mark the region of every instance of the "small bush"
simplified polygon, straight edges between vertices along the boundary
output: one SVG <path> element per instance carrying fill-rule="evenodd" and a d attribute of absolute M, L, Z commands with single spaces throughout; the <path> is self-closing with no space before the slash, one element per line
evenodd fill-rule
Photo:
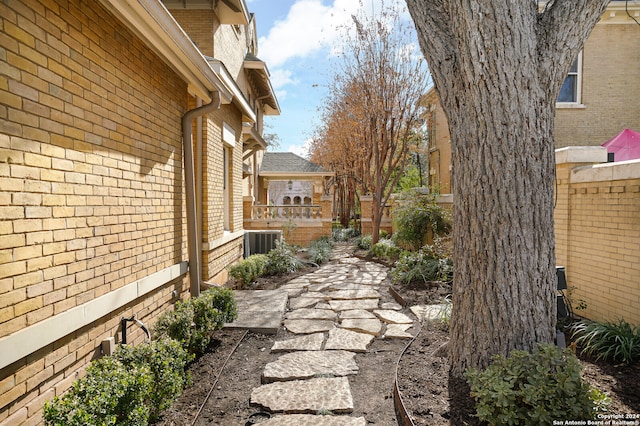
<path fill-rule="evenodd" d="M 319 265 L 325 263 L 329 261 L 332 255 L 333 251 L 333 242 L 325 237 L 311 242 L 308 251 L 308 257 L 310 261 Z"/>
<path fill-rule="evenodd" d="M 87 369 L 86 376 L 74 382 L 70 390 L 60 398 L 56 397 L 51 401 L 46 402 L 43 410 L 44 424 L 60 426 L 112 425 L 142 426 L 147 425 L 150 415 L 150 409 L 146 402 L 150 395 L 153 384 L 153 376 L 148 366 L 134 365 L 127 366 L 114 357 L 107 356 L 91 363 Z"/>
<path fill-rule="evenodd" d="M 276 275 L 294 272 L 302 268 L 302 262 L 297 258 L 293 249 L 291 246 L 284 242 L 276 242 L 276 248 L 270 251 L 267 255 L 267 263 L 265 273 L 267 275 Z"/>
<path fill-rule="evenodd" d="M 436 281 L 451 282 L 453 274 L 453 265 L 450 258 L 438 259 L 433 257 L 433 252 L 428 248 L 424 248 L 416 252 L 404 252 L 400 257 L 391 273 L 391 277 L 394 282 L 408 284 L 412 282 L 425 282 Z"/>
<path fill-rule="evenodd" d="M 613 322 L 601 322 L 586 320 L 581 321 L 571 326 L 570 329 L 574 336 L 576 344 L 580 347 L 583 353 L 607 361 L 622 362 L 626 364 L 630 364 L 636 361 L 640 358 L 640 327 L 633 327 L 621 318 L 617 323 Z"/>
<path fill-rule="evenodd" d="M 170 339 L 162 339 L 157 341 L 145 342 L 137 346 L 120 345 L 113 356 L 124 365 L 127 370 L 138 368 L 148 367 L 152 376 L 151 387 L 148 397 L 148 404 L 150 408 L 149 421 L 155 421 L 158 417 L 160 411 L 167 408 L 179 397 L 183 390 L 190 382 L 190 375 L 185 373 L 186 365 L 193 360 L 193 356 L 184 350 L 177 341 Z"/>
<path fill-rule="evenodd" d="M 174 339 L 179 342 L 184 349 L 194 354 L 202 353 L 208 345 L 213 331 L 222 327 L 224 323 L 233 321 L 237 314 L 237 306 L 231 290 L 220 288 L 212 288 L 202 293 L 200 297 L 189 299 L 184 302 L 177 302 L 174 310 L 161 315 L 154 328 L 154 334 L 160 337 L 164 336 Z"/>
<path fill-rule="evenodd" d="M 332 230 L 332 237 L 333 241 L 339 242 L 344 241 L 348 241 L 353 238 L 359 236 L 359 230 L 352 228 L 338 228 Z"/>
<path fill-rule="evenodd" d="M 552 424 L 553 420 L 565 419 L 585 420 L 594 418 L 594 402 L 591 398 L 598 396 L 591 391 L 589 386 L 580 376 L 581 367 L 578 360 L 569 349 L 562 351 L 553 345 L 539 345 L 531 354 L 524 351 L 513 351 L 509 357 L 495 356 L 490 366 L 483 372 L 470 368 L 465 373 L 471 387 L 471 393 L 476 402 L 476 416 L 490 424 L 497 425 L 531 425 Z"/>
<path fill-rule="evenodd" d="M 356 243 L 357 247 L 362 250 L 369 250 L 371 249 L 372 241 L 372 236 L 370 235 L 364 235 L 359 237 Z"/>
<path fill-rule="evenodd" d="M 400 256 L 402 254 L 402 250 L 398 247 L 395 244 L 392 239 L 381 239 L 378 243 L 374 244 L 371 248 L 371 252 L 374 256 L 385 259 L 392 260 L 397 260 Z"/>
<path fill-rule="evenodd" d="M 396 206 L 394 209 L 394 221 L 397 227 L 394 237 L 398 246 L 411 250 L 416 250 L 424 244 L 429 229 L 432 230 L 434 237 L 440 235 L 447 233 L 451 230 L 451 221 L 449 217 L 449 212 L 436 203 L 438 193 L 424 194 L 419 193 L 414 190 L 404 191 L 398 198 Z"/>
<path fill-rule="evenodd" d="M 229 275 L 235 279 L 239 283 L 241 288 L 243 288 L 248 284 L 264 274 L 266 270 L 267 260 L 267 256 L 263 254 L 254 254 L 233 265 L 229 269 Z"/>

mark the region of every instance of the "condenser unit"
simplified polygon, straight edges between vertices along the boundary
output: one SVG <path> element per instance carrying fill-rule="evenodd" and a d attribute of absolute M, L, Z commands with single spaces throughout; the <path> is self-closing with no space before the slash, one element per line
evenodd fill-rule
<path fill-rule="evenodd" d="M 245 258 L 253 254 L 265 254 L 267 253 L 276 247 L 276 241 L 281 241 L 282 237 L 282 230 L 246 230 L 244 236 L 244 256 Z"/>

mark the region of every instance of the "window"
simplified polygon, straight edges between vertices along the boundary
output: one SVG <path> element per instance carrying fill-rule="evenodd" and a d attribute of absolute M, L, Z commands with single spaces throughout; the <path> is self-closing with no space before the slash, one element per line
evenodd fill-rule
<path fill-rule="evenodd" d="M 582 53 L 580 53 L 572 65 L 563 84 L 556 102 L 562 106 L 562 104 L 581 104 L 581 81 Z"/>
<path fill-rule="evenodd" d="M 223 165 L 222 177 L 223 187 L 223 227 L 224 231 L 232 231 L 232 208 L 233 184 L 232 180 L 233 174 L 233 150 L 235 146 L 235 131 L 231 126 L 226 123 L 223 123 L 222 129 L 223 149 L 222 147 Z"/>

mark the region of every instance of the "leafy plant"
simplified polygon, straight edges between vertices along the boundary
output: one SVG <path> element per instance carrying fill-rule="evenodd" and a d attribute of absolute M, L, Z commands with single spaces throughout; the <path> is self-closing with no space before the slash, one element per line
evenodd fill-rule
<path fill-rule="evenodd" d="M 267 263 L 265 273 L 267 275 L 275 275 L 294 272 L 302 268 L 302 262 L 296 257 L 295 252 L 292 247 L 285 242 L 280 242 L 276 241 L 276 248 L 267 253 Z"/>
<path fill-rule="evenodd" d="M 254 254 L 233 265 L 229 269 L 229 275 L 235 279 L 239 283 L 241 288 L 243 288 L 248 284 L 264 274 L 266 270 L 267 260 L 267 256 L 263 254 Z"/>
<path fill-rule="evenodd" d="M 483 371 L 470 368 L 464 373 L 471 387 L 471 394 L 476 400 L 476 416 L 490 424 L 497 425 L 531 425 L 552 424 L 553 420 L 562 419 L 586 420 L 594 417 L 594 398 L 599 398 L 598 394 L 593 392 L 580 375 L 581 365 L 569 348 L 562 351 L 553 345 L 541 344 L 530 353 L 523 351 L 513 351 L 509 357 L 495 356 L 490 366 Z"/>
<path fill-rule="evenodd" d="M 154 334 L 160 337 L 165 336 L 177 340 L 185 350 L 195 354 L 202 353 L 208 345 L 213 331 L 222 327 L 224 323 L 233 321 L 237 315 L 237 306 L 231 290 L 222 288 L 213 288 L 204 292 L 197 298 L 193 298 L 183 302 L 177 302 L 174 310 L 161 315 L 154 328 Z"/>
<path fill-rule="evenodd" d="M 364 235 L 359 237 L 356 243 L 357 247 L 362 250 L 369 250 L 371 249 L 372 241 L 372 237 L 369 233 L 368 235 Z"/>
<path fill-rule="evenodd" d="M 332 239 L 337 242 L 344 241 L 348 241 L 352 238 L 359 236 L 359 231 L 354 228 L 337 228 L 332 230 Z"/>
<path fill-rule="evenodd" d="M 617 323 L 613 322 L 600 322 L 587 320 L 583 320 L 569 327 L 570 331 L 574 334 L 575 342 L 585 354 L 594 356 L 598 359 L 609 361 L 622 362 L 626 364 L 630 364 L 638 360 L 640 356 L 640 327 L 636 327 L 632 326 L 621 318 Z"/>
<path fill-rule="evenodd" d="M 113 425 L 141 426 L 147 424 L 150 416 L 150 409 L 146 402 L 150 395 L 153 384 L 153 376 L 149 367 L 137 364 L 133 365 L 126 365 L 115 357 L 107 356 L 95 361 L 90 364 L 84 377 L 74 382 L 71 388 L 62 398 L 56 397 L 51 401 L 47 401 L 44 406 L 43 415 L 46 424 L 60 426 Z"/>
<path fill-rule="evenodd" d="M 394 239 L 398 246 L 411 250 L 416 250 L 424 244 L 428 231 L 431 230 L 434 236 L 441 235 L 447 233 L 451 230 L 451 222 L 448 211 L 436 203 L 437 194 L 423 194 L 413 189 L 402 193 L 398 198 L 394 212 L 394 221 L 398 229 L 394 234 Z"/>
<path fill-rule="evenodd" d="M 169 407 L 180 395 L 186 385 L 190 384 L 190 375 L 185 372 L 187 363 L 193 360 L 193 356 L 184 350 L 176 340 L 164 338 L 156 341 L 145 342 L 137 346 L 120 345 L 113 356 L 116 360 L 120 361 L 127 370 L 148 367 L 152 376 L 151 387 L 148 397 L 148 404 L 150 408 L 149 421 L 155 421 L 158 417 L 160 411 Z"/>
<path fill-rule="evenodd" d="M 397 260 L 400 256 L 402 254 L 402 250 L 398 247 L 395 244 L 392 239 L 381 239 L 375 244 L 371 248 L 371 253 L 375 256 L 381 258 L 392 260 Z"/>
<path fill-rule="evenodd" d="M 319 265 L 325 263 L 329 261 L 333 252 L 333 242 L 326 237 L 320 238 L 311 242 L 308 250 L 308 254 L 309 260 Z"/>

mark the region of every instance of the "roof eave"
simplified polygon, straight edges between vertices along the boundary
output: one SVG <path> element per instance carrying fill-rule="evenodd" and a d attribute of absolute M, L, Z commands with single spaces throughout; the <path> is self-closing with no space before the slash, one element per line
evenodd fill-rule
<path fill-rule="evenodd" d="M 211 91 L 220 92 L 223 98 L 229 98 L 231 94 L 227 86 L 222 80 L 211 68 L 204 57 L 163 4 L 156 0 L 101 0 L 102 4 L 115 15 L 149 47 L 153 50 L 181 76 L 188 85 L 189 93 L 199 97 L 207 102 L 211 100 Z"/>

